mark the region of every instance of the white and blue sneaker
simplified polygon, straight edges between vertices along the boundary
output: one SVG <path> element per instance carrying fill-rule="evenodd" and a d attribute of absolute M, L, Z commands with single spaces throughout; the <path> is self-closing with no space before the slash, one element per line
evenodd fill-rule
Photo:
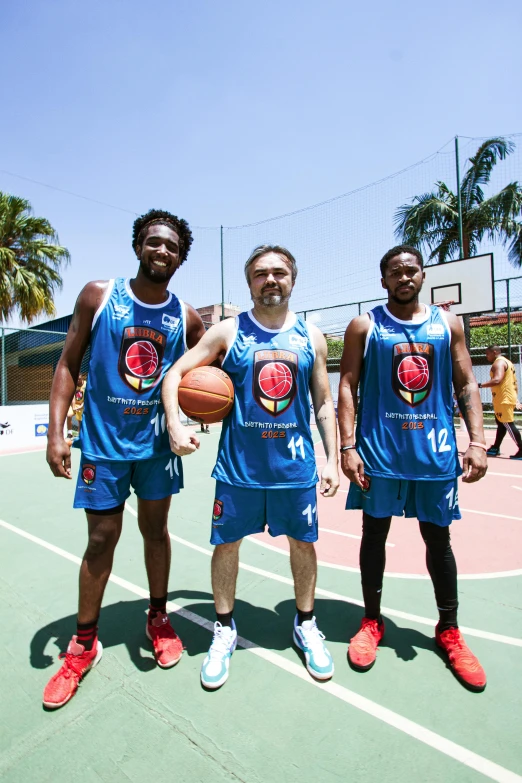
<path fill-rule="evenodd" d="M 237 645 L 237 630 L 234 622 L 232 619 L 232 627 L 224 626 L 217 620 L 214 625 L 214 636 L 209 650 L 202 665 L 201 672 L 201 682 L 204 687 L 208 689 L 216 689 L 222 686 L 228 678 L 229 672 L 230 659 Z"/>
<path fill-rule="evenodd" d="M 323 641 L 325 637 L 317 627 L 315 615 L 311 620 L 303 622 L 301 626 L 297 625 L 298 620 L 297 614 L 294 623 L 293 638 L 295 646 L 304 653 L 307 671 L 315 678 L 321 680 L 328 680 L 334 675 L 334 666 L 332 658 Z"/>

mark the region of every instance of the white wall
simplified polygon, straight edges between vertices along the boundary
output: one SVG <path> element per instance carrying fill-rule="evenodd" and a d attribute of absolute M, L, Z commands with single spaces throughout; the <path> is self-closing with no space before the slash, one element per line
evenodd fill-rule
<path fill-rule="evenodd" d="M 34 405 L 0 406 L 0 454 L 27 448 L 45 447 L 49 418 L 49 404 L 36 404 Z"/>

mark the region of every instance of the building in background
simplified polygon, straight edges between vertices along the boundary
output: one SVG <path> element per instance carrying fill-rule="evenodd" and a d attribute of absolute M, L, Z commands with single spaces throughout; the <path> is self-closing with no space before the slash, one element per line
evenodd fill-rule
<path fill-rule="evenodd" d="M 222 303 L 196 308 L 202 319 L 206 329 L 220 321 L 222 314 Z M 241 312 L 241 308 L 238 307 L 231 304 L 224 304 L 224 318 L 235 317 Z"/>
<path fill-rule="evenodd" d="M 63 348 L 66 333 L 72 319 L 72 313 L 27 329 L 3 329 L 0 338 L 0 406 L 48 402 L 54 372 Z M 206 329 L 221 320 L 222 307 L 220 303 L 198 308 Z M 229 304 L 224 307 L 225 317 L 235 317 L 240 311 L 239 307 Z M 81 365 L 82 372 L 88 372 L 89 354 L 88 347 Z"/>

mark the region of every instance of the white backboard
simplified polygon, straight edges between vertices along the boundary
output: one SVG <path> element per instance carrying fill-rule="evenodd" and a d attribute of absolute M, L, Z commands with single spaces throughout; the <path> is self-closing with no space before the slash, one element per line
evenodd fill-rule
<path fill-rule="evenodd" d="M 428 304 L 436 304 L 452 300 L 456 303 L 451 306 L 451 312 L 460 315 L 495 311 L 493 254 L 486 254 L 476 257 L 425 267 L 426 278 L 420 296 L 421 301 Z"/>

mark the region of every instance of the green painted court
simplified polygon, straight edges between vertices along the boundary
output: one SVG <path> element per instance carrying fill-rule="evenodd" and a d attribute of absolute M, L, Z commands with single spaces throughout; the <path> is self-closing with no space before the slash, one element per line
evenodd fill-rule
<path fill-rule="evenodd" d="M 320 565 L 315 613 L 337 667 L 331 683 L 314 683 L 290 641 L 295 607 L 288 557 L 280 549 L 243 542 L 235 617 L 241 642 L 232 659 L 230 679 L 222 689 L 209 694 L 200 687 L 199 669 L 210 642 L 214 617 L 210 583 L 209 529 L 214 487 L 209 477 L 216 451 L 219 427 L 214 427 L 196 455 L 184 459 L 185 490 L 173 500 L 170 521 L 173 551 L 169 597 L 176 627 L 187 649 L 177 667 L 163 671 L 155 665 L 144 631 L 148 596 L 141 542 L 135 519 L 136 498 L 131 497 L 99 623 L 104 655 L 98 666 L 87 675 L 74 699 L 61 710 L 46 713 L 41 704 L 42 692 L 74 630 L 77 595 L 78 564 L 87 541 L 84 514 L 71 508 L 75 483 L 52 479 L 42 451 L 1 457 L 0 534 L 1 546 L 0 609 L 2 620 L 0 778 L 7 783 L 51 781 L 143 781 L 147 780 L 268 782 L 357 781 L 522 781 L 522 575 L 468 578 L 460 582 L 460 622 L 468 642 L 488 673 L 488 686 L 483 694 L 468 693 L 454 678 L 434 643 L 436 612 L 430 580 L 419 578 L 386 578 L 383 598 L 386 633 L 373 670 L 357 675 L 346 663 L 347 644 L 363 616 L 358 572 Z M 499 460 L 489 464 L 491 472 L 507 472 L 511 495 L 497 477 L 487 476 L 475 509 L 497 492 L 498 512 L 510 520 L 511 549 L 521 552 L 522 464 Z M 346 527 L 351 537 L 336 536 L 336 549 L 349 561 L 357 544 L 353 527 Z M 340 516 L 329 519 L 321 506 L 320 525 L 333 529 Z"/>

